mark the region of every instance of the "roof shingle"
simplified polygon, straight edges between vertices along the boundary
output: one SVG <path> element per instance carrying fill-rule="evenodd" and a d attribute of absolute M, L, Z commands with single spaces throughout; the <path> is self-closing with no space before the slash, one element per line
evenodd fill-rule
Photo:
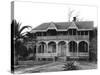
<path fill-rule="evenodd" d="M 79 29 L 93 29 L 93 21 L 81 21 L 77 22 L 74 22 L 78 28 Z M 57 30 L 64 29 L 68 29 L 68 28 L 71 24 L 73 22 L 53 22 L 57 29 Z M 37 30 L 37 31 L 40 30 L 48 30 L 46 29 L 50 26 L 48 25 L 51 25 L 51 21 L 50 23 L 44 23 L 40 25 L 33 29 L 32 30 L 32 31 Z"/>

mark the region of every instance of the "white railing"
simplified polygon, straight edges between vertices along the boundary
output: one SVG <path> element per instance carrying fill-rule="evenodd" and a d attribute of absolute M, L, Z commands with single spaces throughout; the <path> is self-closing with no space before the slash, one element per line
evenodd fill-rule
<path fill-rule="evenodd" d="M 37 53 L 36 56 L 42 58 L 51 58 L 58 55 L 56 54 L 58 53 Z"/>
<path fill-rule="evenodd" d="M 85 52 L 77 52 L 79 53 L 75 52 L 70 52 L 70 54 L 68 55 L 73 56 L 89 56 L 89 53 L 87 52 L 83 53 Z"/>
<path fill-rule="evenodd" d="M 73 40 L 71 39 L 80 40 L 89 40 L 89 36 L 82 36 L 80 35 L 76 36 L 78 35 L 69 36 L 65 36 L 61 35 L 63 36 L 39 36 L 38 35 L 37 40 L 63 40 L 61 39 L 66 40 Z"/>
<path fill-rule="evenodd" d="M 81 52 L 81 54 L 79 51 L 78 56 L 89 56 L 89 53 L 88 52 L 84 53 Z"/>
<path fill-rule="evenodd" d="M 36 57 L 41 58 L 52 58 L 58 55 L 56 54 L 58 53 L 38 53 L 37 52 Z M 89 56 L 88 52 L 82 53 L 84 52 L 77 52 L 79 53 L 75 52 L 70 52 L 69 55 L 66 56 L 70 56 L 74 57 L 81 56 L 85 56 L 83 57 L 88 56 Z"/>

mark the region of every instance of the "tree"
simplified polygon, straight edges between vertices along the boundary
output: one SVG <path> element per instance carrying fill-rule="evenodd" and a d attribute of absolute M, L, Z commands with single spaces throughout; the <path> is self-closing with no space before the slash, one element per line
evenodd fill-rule
<path fill-rule="evenodd" d="M 72 17 L 76 17 L 77 19 L 77 21 L 82 21 L 83 20 L 82 16 L 81 19 L 79 15 L 80 12 L 70 8 L 68 10 L 68 16 L 67 14 L 68 18 L 68 21 L 69 23 Z"/>
<path fill-rule="evenodd" d="M 24 40 L 25 39 L 27 41 L 36 41 L 36 37 L 34 33 L 28 32 L 26 32 Z"/>
<path fill-rule="evenodd" d="M 24 35 L 23 34 L 27 32 L 24 32 L 22 33 L 23 30 L 27 28 L 31 28 L 33 27 L 26 25 L 28 26 L 25 26 L 21 27 L 21 23 L 20 23 L 15 20 L 14 21 L 13 19 L 12 24 L 14 27 L 14 37 L 16 41 L 20 39 L 21 37 L 23 40 Z"/>
<path fill-rule="evenodd" d="M 15 20 L 13 20 L 11 24 L 12 30 L 12 34 L 11 35 L 13 36 L 13 40 L 14 44 L 13 42 L 14 46 L 14 52 L 12 52 L 14 56 L 14 64 L 18 64 L 18 60 L 19 50 L 23 50 L 20 48 L 24 46 L 21 45 L 23 45 L 23 41 L 24 35 L 23 35 L 25 32 L 22 33 L 23 30 L 27 28 L 31 28 L 31 26 L 27 26 L 29 25 L 21 27 L 21 23 L 20 23 Z"/>
<path fill-rule="evenodd" d="M 33 53 L 33 57 L 35 58 L 35 54 L 36 54 L 36 43 L 37 41 L 36 41 L 36 35 L 34 33 L 28 32 L 25 35 L 26 36 L 24 39 L 25 39 L 25 42 L 28 47 L 29 54 Z M 31 50 L 33 50 L 32 52 Z M 31 51 L 31 52 L 30 51 Z"/>
<path fill-rule="evenodd" d="M 90 56 L 90 61 L 95 61 L 96 63 L 97 59 L 97 28 L 94 28 L 91 36 L 90 45 L 90 52 L 89 50 L 90 54 L 89 53 Z"/>
<path fill-rule="evenodd" d="M 74 11 L 75 10 L 71 10 L 69 7 L 68 12 L 68 22 L 70 22 L 70 20 Z"/>

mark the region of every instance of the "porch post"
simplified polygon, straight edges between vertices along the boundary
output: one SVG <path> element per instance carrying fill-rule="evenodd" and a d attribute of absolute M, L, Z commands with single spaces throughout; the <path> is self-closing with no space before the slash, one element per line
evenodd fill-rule
<path fill-rule="evenodd" d="M 89 41 L 88 44 L 88 53 L 89 57 L 88 55 L 88 61 L 90 56 L 89 53 Z"/>
<path fill-rule="evenodd" d="M 38 50 L 38 42 L 36 45 L 36 61 L 38 61 L 38 56 L 37 58 Z"/>
<path fill-rule="evenodd" d="M 57 41 L 56 44 L 56 54 L 58 52 L 57 49 Z M 53 56 L 53 62 L 55 62 L 55 56 Z"/>
<path fill-rule="evenodd" d="M 47 47 L 45 43 L 44 48 L 44 53 L 48 52 L 46 51 L 46 47 Z"/>
<path fill-rule="evenodd" d="M 69 52 L 68 45 L 68 41 L 66 41 L 66 59 L 67 61 L 67 56 L 69 56 Z"/>
<path fill-rule="evenodd" d="M 58 48 L 58 42 L 56 42 L 56 51 L 57 57 L 59 53 Z M 54 58 L 54 60 L 55 60 L 55 59 Z"/>
<path fill-rule="evenodd" d="M 67 41 L 67 56 L 71 55 L 70 54 L 69 47 L 69 41 Z"/>
<path fill-rule="evenodd" d="M 77 41 L 77 58 L 78 56 L 79 49 L 78 51 L 79 44 L 79 41 Z"/>
<path fill-rule="evenodd" d="M 66 40 L 66 56 L 68 56 L 68 42 Z"/>
<path fill-rule="evenodd" d="M 79 41 L 78 42 L 79 39 L 78 38 L 79 34 L 78 36 L 78 31 L 76 32 L 77 38 L 77 59 L 78 57 L 78 51 L 79 53 L 78 49 Z"/>
<path fill-rule="evenodd" d="M 89 41 L 88 43 L 88 53 L 89 51 Z"/>
<path fill-rule="evenodd" d="M 48 53 L 48 42 L 46 42 L 46 53 Z M 46 61 L 48 61 L 48 58 L 46 56 Z"/>
<path fill-rule="evenodd" d="M 58 43 L 56 43 L 56 52 L 58 56 Z"/>
<path fill-rule="evenodd" d="M 48 43 L 46 43 L 46 53 L 48 53 Z"/>

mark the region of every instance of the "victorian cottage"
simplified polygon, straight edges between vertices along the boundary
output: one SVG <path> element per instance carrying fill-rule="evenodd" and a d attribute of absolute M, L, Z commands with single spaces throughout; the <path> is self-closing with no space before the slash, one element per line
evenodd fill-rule
<path fill-rule="evenodd" d="M 48 60 L 48 58 L 52 58 L 54 61 L 62 59 L 60 60 L 67 60 L 69 58 L 74 58 L 78 59 L 80 58 L 84 58 L 88 59 L 89 55 L 89 51 L 90 37 L 90 33 L 93 29 L 93 21 L 76 21 L 76 17 L 74 17 L 72 22 L 56 22 L 44 23 L 38 26 L 31 31 L 33 33 L 35 33 L 37 42 L 36 45 L 36 59 L 39 60 Z"/>

